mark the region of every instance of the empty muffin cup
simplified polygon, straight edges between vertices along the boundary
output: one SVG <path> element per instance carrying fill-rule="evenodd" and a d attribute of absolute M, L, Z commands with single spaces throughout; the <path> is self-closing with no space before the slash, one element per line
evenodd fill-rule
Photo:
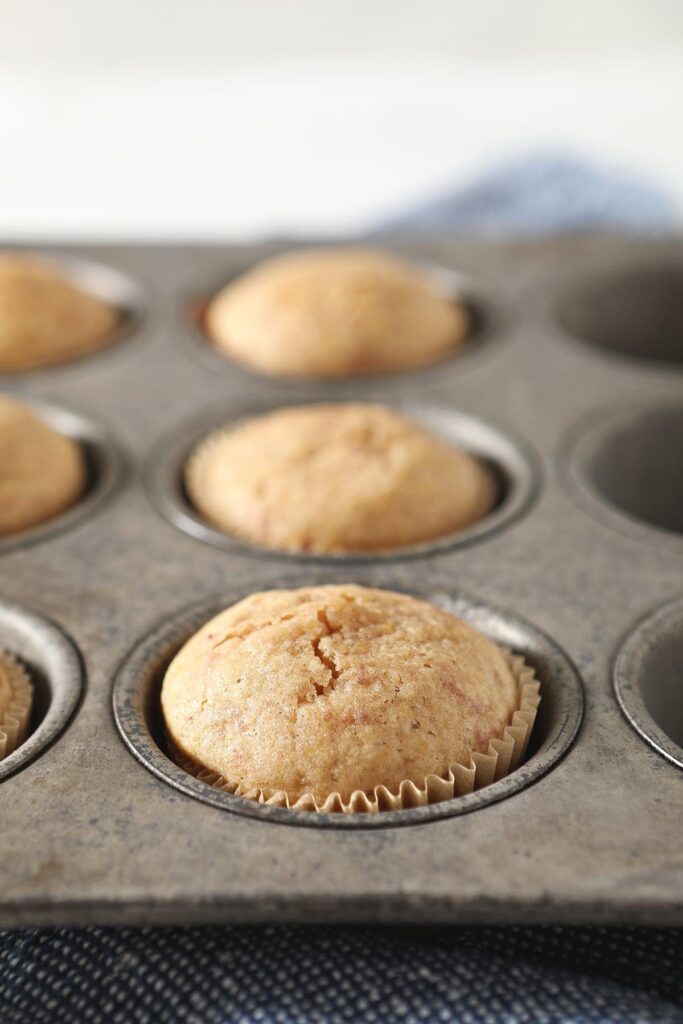
<path fill-rule="evenodd" d="M 671 763 L 683 769 L 683 599 L 679 598 L 660 607 L 641 621 L 627 638 L 617 656 L 614 673 L 615 691 L 622 710 L 633 727 L 649 744 Z"/>
<path fill-rule="evenodd" d="M 661 543 L 680 544 L 683 531 L 683 404 L 676 402 L 612 408 L 582 422 L 570 437 L 567 446 L 566 463 L 572 488 L 590 510 L 613 525 L 637 531 L 639 535 Z"/>
<path fill-rule="evenodd" d="M 628 267 L 601 274 L 573 287 L 556 303 L 555 316 L 561 327 L 572 336 L 582 342 L 605 352 L 641 360 L 678 364 L 683 363 L 683 264 L 667 264 L 659 266 Z"/>

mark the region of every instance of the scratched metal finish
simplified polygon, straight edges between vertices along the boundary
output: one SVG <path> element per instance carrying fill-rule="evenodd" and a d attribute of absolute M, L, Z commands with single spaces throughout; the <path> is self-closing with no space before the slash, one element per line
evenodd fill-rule
<path fill-rule="evenodd" d="M 484 300 L 487 329 L 470 353 L 421 372 L 329 383 L 296 383 L 259 377 L 220 358 L 201 341 L 189 315 L 216 283 L 287 243 L 241 247 L 75 247 L 49 250 L 104 264 L 128 275 L 144 305 L 144 321 L 108 351 L 59 368 L 0 379 L 0 387 L 80 414 L 111 437 L 125 464 L 115 486 L 64 527 L 0 549 L 0 598 L 54 624 L 73 642 L 84 666 L 83 695 L 65 726 L 45 749 L 0 782 L 0 924 L 268 920 L 683 923 L 683 772 L 645 741 L 621 710 L 613 690 L 613 664 L 624 639 L 660 605 L 683 594 L 683 536 L 602 509 L 581 478 L 582 439 L 605 409 L 683 404 L 681 364 L 631 359 L 575 340 L 566 324 L 591 324 L 592 282 L 643 267 L 683 276 L 683 242 L 580 236 L 514 244 L 419 240 L 396 245 L 397 252 L 459 272 L 473 301 Z M 586 708 L 576 742 L 549 770 L 494 802 L 474 801 L 467 813 L 384 828 L 312 828 L 238 814 L 195 798 L 152 773 L 126 746 L 116 728 L 111 700 L 116 675 L 150 632 L 185 608 L 229 592 L 352 579 L 473 599 L 513 623 L 526 621 L 575 665 L 583 684 Z M 215 546 L 176 527 L 149 500 L 149 460 L 178 430 L 224 404 L 227 421 L 246 408 L 295 401 L 353 397 L 450 409 L 490 425 L 528 452 L 538 487 L 519 514 L 468 542 L 405 558 L 325 563 Z M 7 615 L 0 615 L 0 642 L 10 640 Z M 683 439 L 662 435 L 663 453 Z M 25 625 L 29 658 L 37 636 Z M 603 309 L 598 318 L 603 328 L 615 311 Z"/>

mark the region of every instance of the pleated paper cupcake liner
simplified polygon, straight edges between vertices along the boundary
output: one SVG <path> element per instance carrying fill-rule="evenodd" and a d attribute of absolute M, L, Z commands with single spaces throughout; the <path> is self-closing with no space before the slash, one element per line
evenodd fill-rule
<path fill-rule="evenodd" d="M 10 755 L 26 739 L 33 702 L 33 687 L 28 674 L 21 664 L 9 653 L 0 649 L 0 760 Z"/>
<path fill-rule="evenodd" d="M 285 791 L 270 792 L 258 788 L 246 790 L 217 773 L 196 764 L 167 739 L 169 751 L 175 762 L 189 774 L 215 789 L 271 806 L 320 813 L 373 813 L 417 807 L 445 801 L 474 792 L 508 775 L 523 762 L 541 701 L 540 684 L 532 667 L 520 656 L 501 648 L 517 682 L 520 697 L 519 704 L 500 738 L 491 739 L 486 753 L 472 751 L 468 763 L 453 763 L 443 775 L 428 774 L 420 785 L 409 779 L 403 780 L 393 792 L 382 784 L 375 787 L 371 794 L 359 790 L 352 793 L 348 801 L 344 801 L 338 792 L 333 792 L 320 804 L 312 794 L 304 794 L 292 802 Z"/>

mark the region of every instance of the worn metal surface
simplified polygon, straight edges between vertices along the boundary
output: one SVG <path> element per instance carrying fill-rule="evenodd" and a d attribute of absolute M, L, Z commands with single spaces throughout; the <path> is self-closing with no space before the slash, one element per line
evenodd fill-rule
<path fill-rule="evenodd" d="M 469 354 L 416 373 L 337 382 L 300 384 L 258 377 L 213 354 L 196 330 L 189 310 L 217 283 L 276 247 L 73 248 L 75 255 L 116 268 L 140 286 L 146 311 L 145 323 L 110 350 L 60 368 L 4 378 L 3 388 L 74 411 L 105 426 L 123 453 L 128 472 L 91 514 L 0 551 L 0 596 L 56 623 L 72 638 L 85 664 L 86 682 L 82 702 L 57 741 L 0 784 L 0 924 L 221 920 L 588 921 L 683 923 L 683 772 L 640 737 L 618 706 L 612 683 L 615 655 L 636 624 L 664 601 L 683 593 L 683 538 L 613 512 L 603 516 L 584 493 L 591 481 L 576 479 L 575 451 L 603 409 L 683 402 L 681 366 L 626 358 L 579 343 L 556 320 L 555 309 L 565 293 L 582 302 L 574 284 L 637 267 L 683 274 L 683 242 L 577 237 L 517 244 L 417 241 L 395 247 L 411 257 L 451 267 L 465 276 L 469 296 L 486 295 L 489 329 Z M 236 814 L 194 798 L 150 772 L 125 746 L 113 722 L 112 693 L 116 673 L 152 629 L 189 606 L 224 594 L 281 585 L 354 580 L 461 596 L 510 613 L 499 621 L 509 629 L 525 619 L 578 667 L 585 690 L 585 715 L 577 740 L 565 756 L 528 787 L 464 813 L 398 828 L 307 828 Z M 469 543 L 408 558 L 356 561 L 291 559 L 235 547 L 225 551 L 172 525 L 149 498 L 151 453 L 168 450 L 166 440 L 223 403 L 226 420 L 272 403 L 351 397 L 450 409 L 483 421 L 530 452 L 539 492 L 514 518 Z M 681 502 L 681 487 L 673 484 L 670 500 Z"/>

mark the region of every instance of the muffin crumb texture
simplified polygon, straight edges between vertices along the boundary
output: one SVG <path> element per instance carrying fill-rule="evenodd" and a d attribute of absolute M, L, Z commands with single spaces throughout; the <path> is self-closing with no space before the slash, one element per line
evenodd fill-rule
<path fill-rule="evenodd" d="M 37 525 L 65 510 L 76 502 L 84 490 L 86 473 L 82 451 L 77 443 L 53 429 L 21 401 L 0 394 L 0 536 L 12 534 Z"/>
<path fill-rule="evenodd" d="M 444 775 L 452 764 L 469 765 L 473 752 L 487 752 L 491 740 L 501 736 L 520 703 L 519 684 L 502 652 L 492 642 L 446 610 L 407 595 L 353 585 L 259 592 L 228 608 L 202 627 L 177 654 L 164 677 L 161 700 L 168 737 L 180 756 L 223 777 L 245 795 L 285 793 L 292 804 L 308 793 L 321 805 L 333 792 L 347 802 L 358 790 L 369 795 L 380 785 L 395 793 L 406 779 L 421 787 L 429 774 Z"/>
<path fill-rule="evenodd" d="M 0 372 L 21 371 L 59 363 L 91 352 L 103 346 L 115 328 L 119 319 L 117 311 L 101 299 L 78 288 L 55 267 L 41 260 L 6 252 L 0 254 Z"/>
<path fill-rule="evenodd" d="M 443 359 L 465 342 L 469 329 L 469 317 L 465 307 L 435 289 L 426 274 L 413 265 L 382 252 L 368 249 L 314 249 L 280 256 L 260 264 L 224 287 L 209 303 L 205 317 L 206 331 L 217 347 L 227 355 L 263 373 L 283 376 L 330 377 L 407 370 Z"/>
<path fill-rule="evenodd" d="M 186 489 L 195 508 L 213 527 L 268 548 L 315 553 L 381 552 L 422 543 L 462 530 L 487 514 L 496 502 L 497 489 L 491 473 L 475 459 L 389 409 L 378 405 L 353 404 L 304 406 L 278 410 L 209 436 L 195 451 L 186 469 Z"/>

